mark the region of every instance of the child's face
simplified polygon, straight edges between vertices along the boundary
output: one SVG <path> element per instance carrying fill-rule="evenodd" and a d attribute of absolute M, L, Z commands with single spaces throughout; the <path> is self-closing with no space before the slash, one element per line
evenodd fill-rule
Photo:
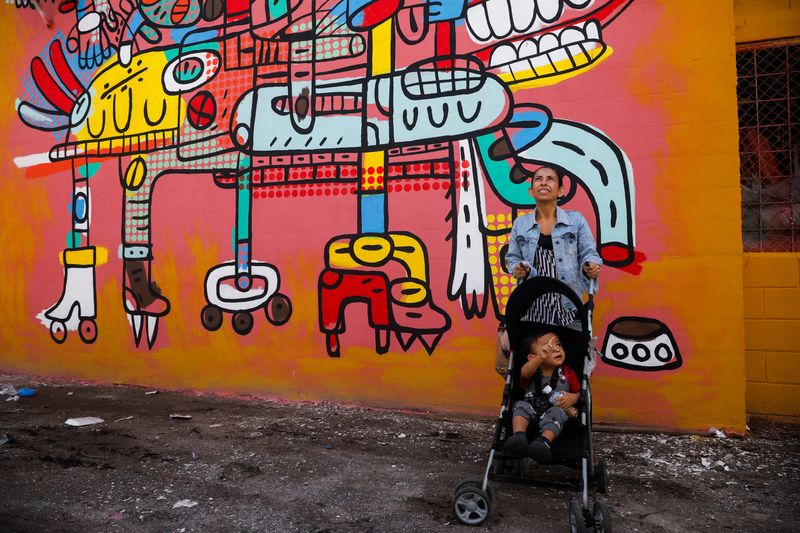
<path fill-rule="evenodd" d="M 554 333 L 547 333 L 538 339 L 532 346 L 533 355 L 538 356 L 545 355 L 546 357 L 544 364 L 548 366 L 556 367 L 561 365 L 565 359 L 565 353 L 558 336 Z"/>

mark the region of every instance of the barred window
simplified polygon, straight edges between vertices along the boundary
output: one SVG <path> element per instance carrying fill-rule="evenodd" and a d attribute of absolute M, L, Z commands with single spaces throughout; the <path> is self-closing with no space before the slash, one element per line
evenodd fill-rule
<path fill-rule="evenodd" d="M 736 55 L 739 126 L 740 176 L 742 199 L 742 231 L 744 250 L 769 252 L 786 251 L 800 251 L 800 41 L 738 45 Z"/>

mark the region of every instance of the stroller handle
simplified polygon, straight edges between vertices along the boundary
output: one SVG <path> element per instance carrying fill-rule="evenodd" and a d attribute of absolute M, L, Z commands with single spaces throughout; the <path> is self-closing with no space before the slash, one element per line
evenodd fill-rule
<path fill-rule="evenodd" d="M 567 298 L 577 309 L 577 317 L 581 322 L 584 335 L 588 335 L 589 329 L 586 305 L 571 288 L 560 280 L 548 277 L 538 276 L 526 280 L 517 286 L 508 299 L 505 316 L 507 324 L 519 323 L 529 308 L 532 302 L 544 294 L 558 294 Z"/>
<path fill-rule="evenodd" d="M 599 282 L 597 278 L 593 278 L 595 279 L 590 279 L 590 281 L 588 293 L 589 295 L 593 295 L 597 293 L 599 285 Z"/>

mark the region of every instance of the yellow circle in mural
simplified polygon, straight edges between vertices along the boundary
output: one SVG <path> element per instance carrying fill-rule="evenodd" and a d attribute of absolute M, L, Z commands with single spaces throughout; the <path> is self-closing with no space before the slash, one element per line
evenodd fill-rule
<path fill-rule="evenodd" d="M 493 265 L 492 267 L 491 265 L 491 271 L 492 275 L 497 275 L 498 271 L 498 267 Z"/>
<path fill-rule="evenodd" d="M 500 283 L 504 285 L 508 285 L 510 282 L 510 277 L 508 276 L 502 276 L 500 279 Z"/>
<path fill-rule="evenodd" d="M 500 301 L 503 306 L 506 306 L 508 301 L 508 296 L 503 296 Z"/>
<path fill-rule="evenodd" d="M 497 253 L 497 247 L 494 245 L 490 245 L 488 248 L 488 252 L 491 254 L 493 254 Z"/>
<path fill-rule="evenodd" d="M 497 264 L 497 257 L 495 256 L 490 256 L 489 259 L 490 264 L 495 265 L 493 264 Z"/>
<path fill-rule="evenodd" d="M 495 236 L 491 236 L 491 235 L 487 237 L 487 242 L 490 243 L 495 243 L 496 239 L 497 240 Z"/>
<path fill-rule="evenodd" d="M 487 217 L 487 222 L 490 223 L 494 222 L 495 218 L 494 215 L 490 214 L 488 214 Z"/>
<path fill-rule="evenodd" d="M 368 235 L 357 238 L 353 243 L 353 255 L 356 260 L 367 265 L 377 265 L 385 262 L 392 252 L 392 242 L 382 236 L 372 235 Z"/>
<path fill-rule="evenodd" d="M 504 214 L 498 214 L 497 217 L 498 222 L 505 222 L 506 218 L 506 215 Z"/>
<path fill-rule="evenodd" d="M 412 305 L 420 303 L 426 300 L 428 293 L 428 289 L 424 284 L 412 279 L 403 279 L 393 282 L 390 290 L 393 301 Z"/>
<path fill-rule="evenodd" d="M 510 291 L 509 287 L 507 286 L 502 286 L 500 289 L 500 293 L 503 295 L 508 295 Z"/>

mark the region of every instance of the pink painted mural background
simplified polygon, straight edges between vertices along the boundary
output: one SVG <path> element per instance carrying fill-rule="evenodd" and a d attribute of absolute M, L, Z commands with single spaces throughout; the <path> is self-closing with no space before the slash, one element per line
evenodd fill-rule
<path fill-rule="evenodd" d="M 223 52 L 202 42 L 223 42 L 241 28 L 241 35 L 301 24 L 304 16 L 347 8 L 347 2 L 294 2 L 259 28 L 254 18 L 237 26 L 233 2 L 217 19 L 184 25 L 218 32 L 182 54 L 198 53 L 207 70 L 215 57 L 220 66 L 209 82 L 218 105 L 216 122 L 229 99 L 230 132 L 219 141 L 232 161 L 196 158 L 203 172 L 163 175 L 148 194 L 129 168 L 138 156 L 155 169 L 159 153 L 169 162 L 176 148 L 141 149 L 110 156 L 83 145 L 84 154 L 61 162 L 44 155 L 63 141 L 86 141 L 83 125 L 67 123 L 60 138 L 24 123 L 33 121 L 21 101 L 55 112 L 31 74 L 33 58 L 41 55 L 52 72 L 51 42 L 63 41 L 65 56 L 85 88 L 110 68 L 125 69 L 117 53 L 127 43 L 125 31 L 109 36 L 110 54 L 99 67 L 81 69 L 66 42 L 78 14 L 60 14 L 52 3 L 41 6 L 54 23 L 49 30 L 35 10 L 1 6 L 5 84 L 0 88 L 0 169 L 4 284 L 0 294 L 0 365 L 4 369 L 103 381 L 411 408 L 491 414 L 498 408 L 503 385 L 493 370 L 495 330 L 511 281 L 500 271 L 496 251 L 505 241 L 512 217 L 531 208 L 513 205 L 521 193 L 506 175 L 495 179 L 475 139 L 500 139 L 520 105 L 547 109 L 555 125 L 583 124 L 624 153 L 630 165 L 611 170 L 608 189 L 585 177 L 566 207 L 583 212 L 597 237 L 599 225 L 610 223 L 591 202 L 620 196 L 612 188 L 628 179 L 633 195 L 628 206 L 636 241 L 601 254 L 605 259 L 594 326 L 602 356 L 594 375 L 595 417 L 604 422 L 676 428 L 743 427 L 743 370 L 741 321 L 741 251 L 735 135 L 736 117 L 732 38 L 725 29 L 731 7 L 721 2 L 703 9 L 675 1 L 635 0 L 631 2 L 585 2 L 587 14 L 608 4 L 614 12 L 602 22 L 602 52 L 583 42 L 586 58 L 597 64 L 547 76 L 520 79 L 489 59 L 504 42 L 474 38 L 467 9 L 432 26 L 422 43 L 403 46 L 397 32 L 412 3 L 377 17 L 375 25 L 355 16 L 340 31 L 364 37 L 360 91 L 366 101 L 378 92 L 368 80 L 410 72 L 409 65 L 448 52 L 478 54 L 484 70 L 486 95 L 456 94 L 449 104 L 484 102 L 481 131 L 463 132 L 449 123 L 404 142 L 400 116 L 383 119 L 373 102 L 346 114 L 362 127 L 352 164 L 338 166 L 338 178 L 325 179 L 323 162 L 301 186 L 290 173 L 305 165 L 271 159 L 270 168 L 285 168 L 287 183 L 261 187 L 257 182 L 258 162 L 279 156 L 262 140 L 288 125 L 265 119 L 265 108 L 222 96 L 224 76 L 230 75 Z M 64 251 L 83 248 L 67 236 L 78 230 L 70 206 L 84 181 L 75 181 L 69 165 L 102 164 L 90 179 L 90 238 L 94 266 L 83 263 L 88 255 L 73 254 L 77 267 L 94 271 L 96 299 L 95 330 L 85 330 L 86 343 L 64 318 L 66 340 L 46 315 L 65 290 Z M 346 330 L 325 322 L 321 309 L 333 305 L 322 281 L 327 268 L 335 278 L 366 280 L 389 291 L 395 286 L 425 294 L 421 303 L 408 298 L 391 303 L 387 323 L 374 325 L 363 303 L 345 305 Z M 618 319 L 662 324 L 676 351 L 662 370 L 654 361 L 622 360 L 612 355 L 609 326 Z M 205 278 L 211 272 L 225 273 L 228 290 L 250 291 L 261 274 L 257 261 L 273 264 L 281 288 L 242 312 L 209 300 Z M 412 266 L 326 263 L 326 244 L 337 241 L 351 258 L 360 244 L 380 246 L 405 233 L 412 236 Z M 141 33 L 133 37 L 131 62 L 161 54 L 152 67 L 182 60 L 167 26 L 161 26 L 162 41 L 150 45 Z M 278 87 L 296 107 L 310 94 L 311 116 L 324 104 L 325 86 L 284 80 L 256 87 Z M 149 242 L 120 237 L 135 198 L 150 200 Z M 450 288 L 454 268 L 484 287 L 475 300 L 487 302 L 483 318 L 463 308 L 470 298 Z M 460 208 L 472 201 L 460 179 L 475 179 L 475 168 L 486 170 L 475 183 L 483 194 L 482 225 L 460 219 Z M 460 168 L 459 149 L 467 146 L 476 152 L 465 164 L 470 178 L 413 169 L 441 153 L 453 168 Z M 208 86 L 192 87 L 189 74 L 166 104 L 186 128 L 188 103 Z M 578 7 L 553 22 L 510 37 L 536 39 L 582 14 Z M 481 262 L 457 247 L 459 230 L 481 238 Z M 392 150 L 425 145 L 424 152 L 392 175 L 399 158 Z M 252 199 L 248 231 L 236 230 L 238 193 L 241 218 L 244 193 Z M 391 34 L 396 47 L 393 65 L 385 62 L 390 51 L 370 37 Z M 346 166 L 366 176 L 368 167 L 386 166 L 372 182 L 344 174 Z M 326 126 L 320 112 L 310 130 L 345 131 L 352 126 Z M 515 163 L 535 169 L 534 158 L 521 146 Z M 308 131 L 310 118 L 295 111 L 296 132 Z M 238 334 L 231 322 L 237 312 L 251 314 L 252 330 L 243 317 Z M 247 124 L 254 139 L 237 138 L 236 123 Z M 123 258 L 145 243 L 153 256 Z M 137 294 L 134 262 L 147 274 Z M 453 60 L 440 72 L 469 72 Z M 436 43 L 435 32 L 452 31 L 450 41 Z M 555 126 L 529 149 L 535 151 L 556 131 Z M 254 182 L 239 191 L 214 185 L 221 185 Z M 370 121 L 378 125 L 374 142 L 368 133 Z M 322 83 L 342 77 L 316 73 Z M 570 170 L 571 160 L 551 161 Z M 261 70 L 241 67 L 250 77 Z M 88 115 L 102 111 L 94 101 Z M 192 126 L 192 136 L 208 131 Z M 435 75 L 423 66 L 420 76 Z"/>

